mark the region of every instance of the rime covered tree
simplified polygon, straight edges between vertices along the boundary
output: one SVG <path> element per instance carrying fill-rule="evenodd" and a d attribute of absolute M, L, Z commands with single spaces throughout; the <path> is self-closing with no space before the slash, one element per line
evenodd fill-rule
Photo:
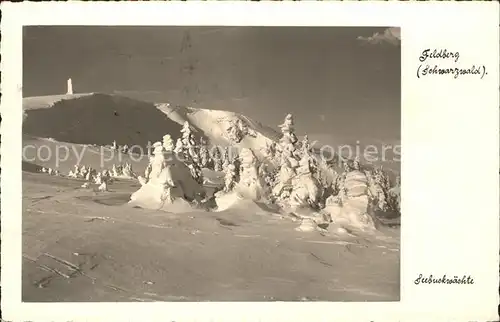
<path fill-rule="evenodd" d="M 187 164 L 188 167 L 194 180 L 201 185 L 202 185 L 204 180 L 202 171 L 198 164 L 197 163 L 190 160 Z"/>
<path fill-rule="evenodd" d="M 181 130 L 182 137 L 181 138 L 183 143 L 185 147 L 193 146 L 196 144 L 194 138 L 194 134 L 193 136 L 192 131 L 190 125 L 188 121 L 185 121 Z"/>
<path fill-rule="evenodd" d="M 298 140 L 295 134 L 294 124 L 294 120 L 292 114 L 288 114 L 285 118 L 284 122 L 280 125 L 279 126 L 280 129 L 282 133 L 282 137 L 281 142 L 286 144 L 291 143 L 292 145 L 296 144 Z"/>
<path fill-rule="evenodd" d="M 174 151 L 176 154 L 182 154 L 184 151 L 184 146 L 181 138 L 178 138 L 176 142 L 175 148 Z"/>
<path fill-rule="evenodd" d="M 194 162 L 198 162 L 198 156 L 196 152 L 196 144 L 190 125 L 188 121 L 186 121 L 183 125 L 181 132 L 182 136 L 181 137 L 181 141 L 185 152 Z"/>
<path fill-rule="evenodd" d="M 296 167 L 292 166 L 290 158 L 285 155 L 282 155 L 278 173 L 274 181 L 274 186 L 272 190 L 274 197 L 280 199 L 288 197 L 290 192 L 292 188 L 292 178 L 296 175 L 295 170 Z"/>
<path fill-rule="evenodd" d="M 223 156 L 223 161 L 222 168 L 224 169 L 228 167 L 231 162 L 229 154 L 229 148 L 225 146 Z"/>
<path fill-rule="evenodd" d="M 206 168 L 209 166 L 210 162 L 210 157 L 208 149 L 206 140 L 203 138 L 202 137 L 200 141 L 199 156 L 200 165 L 202 168 Z"/>
<path fill-rule="evenodd" d="M 171 135 L 167 134 L 163 136 L 163 149 L 164 147 L 165 151 L 170 152 L 174 150 L 174 145 L 173 141 L 171 137 Z"/>
<path fill-rule="evenodd" d="M 300 161 L 296 172 L 297 176 L 292 179 L 292 191 L 290 197 L 290 205 L 293 207 L 301 207 L 310 206 L 314 208 L 318 207 L 319 198 L 322 190 L 318 182 L 314 176 L 311 170 L 310 156 L 307 154 L 305 154 Z"/>
<path fill-rule="evenodd" d="M 272 187 L 273 183 L 273 180 L 272 173 L 270 172 L 266 163 L 262 162 L 259 167 L 259 171 L 258 172 L 260 177 L 264 179 L 264 181 L 268 187 Z"/>
<path fill-rule="evenodd" d="M 239 121 L 241 121 L 238 119 L 236 120 L 231 120 L 230 123 L 229 127 L 227 129 L 227 133 L 230 140 L 236 143 L 240 143 L 244 136 L 245 135 L 243 135 Z"/>
<path fill-rule="evenodd" d="M 308 135 L 305 135 L 302 141 L 301 147 L 301 151 L 303 155 L 305 154 L 309 154 L 311 151 L 311 146 L 308 137 Z"/>
<path fill-rule="evenodd" d="M 225 171 L 224 184 L 224 192 L 229 192 L 234 188 L 236 180 L 236 170 L 234 164 L 230 164 L 223 170 Z"/>
<path fill-rule="evenodd" d="M 375 175 L 368 177 L 369 191 L 369 195 L 373 205 L 376 210 L 384 211 L 388 211 L 387 196 L 385 192 L 380 179 L 381 178 L 380 173 L 375 173 Z"/>
<path fill-rule="evenodd" d="M 259 166 L 258 161 L 253 152 L 249 149 L 244 148 L 241 151 L 239 158 L 241 162 L 241 169 L 239 181 L 235 188 L 240 196 L 246 199 L 257 200 L 267 199 L 267 189 L 265 189 L 265 184 L 262 178 L 259 176 L 258 171 Z"/>
<path fill-rule="evenodd" d="M 391 209 L 400 213 L 401 211 L 401 179 L 399 175 L 396 178 L 395 186 L 390 189 L 389 190 L 388 194 L 389 196 L 388 200 L 389 206 Z"/>
<path fill-rule="evenodd" d="M 359 171 L 361 166 L 360 165 L 360 161 L 359 156 L 356 156 L 353 162 L 353 168 L 354 170 L 358 170 Z"/>

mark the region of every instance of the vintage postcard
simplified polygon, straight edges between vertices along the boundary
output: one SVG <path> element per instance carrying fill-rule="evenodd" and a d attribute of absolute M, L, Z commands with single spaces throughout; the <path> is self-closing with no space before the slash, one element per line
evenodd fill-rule
<path fill-rule="evenodd" d="M 392 321 L 420 320 L 493 321 L 498 319 L 499 259 L 499 3 L 490 2 L 469 3 L 325 2 L 208 2 L 134 2 L 2 3 L 1 194 L 1 263 L 2 319 L 8 321 Z"/>

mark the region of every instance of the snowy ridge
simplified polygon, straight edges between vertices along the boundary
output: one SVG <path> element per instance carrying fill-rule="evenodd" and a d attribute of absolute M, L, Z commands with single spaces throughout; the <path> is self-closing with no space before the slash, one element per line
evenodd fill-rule
<path fill-rule="evenodd" d="M 279 138 L 279 134 L 271 128 L 267 127 L 248 117 L 238 113 L 220 110 L 203 109 L 190 107 L 174 107 L 166 103 L 156 103 L 156 107 L 165 114 L 173 121 L 179 124 L 183 124 L 187 120 L 193 128 L 195 132 L 200 132 L 208 138 L 212 144 L 224 146 L 234 146 L 238 148 L 250 148 L 260 155 L 263 148 Z M 238 120 L 243 122 L 256 134 L 256 138 L 249 135 L 245 136 L 241 142 L 237 143 L 233 142 L 229 139 L 227 130 L 231 125 L 231 123 Z"/>
<path fill-rule="evenodd" d="M 62 100 L 69 100 L 81 97 L 90 96 L 96 93 L 80 93 L 78 94 L 71 94 L 55 95 L 41 96 L 27 97 L 23 98 L 23 109 L 28 110 L 46 108 L 50 108 L 56 103 Z"/>

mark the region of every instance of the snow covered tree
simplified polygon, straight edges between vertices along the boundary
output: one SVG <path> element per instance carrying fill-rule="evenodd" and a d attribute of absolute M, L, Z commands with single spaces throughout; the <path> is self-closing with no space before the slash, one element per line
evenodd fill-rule
<path fill-rule="evenodd" d="M 195 181 L 202 185 L 204 180 L 202 171 L 200 167 L 199 167 L 197 163 L 190 160 L 187 164 L 188 167 L 191 173 L 191 175 Z"/>
<path fill-rule="evenodd" d="M 146 180 L 150 178 L 149 177 L 151 173 L 152 170 L 151 159 L 150 162 L 146 168 L 144 173 L 144 177 Z"/>
<path fill-rule="evenodd" d="M 237 119 L 238 120 L 231 120 L 230 123 L 229 127 L 227 128 L 228 138 L 232 141 L 236 143 L 240 143 L 244 136 L 244 135 L 241 129 L 241 125 L 240 124 L 241 120 Z"/>
<path fill-rule="evenodd" d="M 234 165 L 235 169 L 235 177 L 236 182 L 239 182 L 240 178 L 241 162 L 238 155 L 236 155 L 233 157 L 232 164 Z"/>
<path fill-rule="evenodd" d="M 401 179 L 399 175 L 396 177 L 396 181 L 395 186 L 390 189 L 389 188 L 388 196 L 389 196 L 388 200 L 389 208 L 400 213 L 401 211 Z"/>
<path fill-rule="evenodd" d="M 181 130 L 182 135 L 181 139 L 184 146 L 184 147 L 188 148 L 188 147 L 196 145 L 189 122 L 187 121 L 185 121 Z"/>
<path fill-rule="evenodd" d="M 308 154 L 304 154 L 304 155 L 299 162 L 299 166 L 296 171 L 297 175 L 296 177 L 292 178 L 292 191 L 290 197 L 290 205 L 293 207 L 299 207 L 310 206 L 317 209 L 320 195 L 322 190 L 318 182 L 314 177 L 311 168 L 310 156 Z"/>
<path fill-rule="evenodd" d="M 224 149 L 223 158 L 222 156 L 223 161 L 222 168 L 224 169 L 228 167 L 231 162 L 229 154 L 229 149 L 230 148 L 226 147 Z"/>
<path fill-rule="evenodd" d="M 302 154 L 309 154 L 311 151 L 311 146 L 308 137 L 308 135 L 305 135 L 302 141 L 301 148 L 301 149 Z"/>
<path fill-rule="evenodd" d="M 236 170 L 234 164 L 230 164 L 223 170 L 225 170 L 224 187 L 224 192 L 228 192 L 230 191 L 234 188 L 236 179 Z"/>
<path fill-rule="evenodd" d="M 238 118 L 236 122 L 243 136 L 244 136 L 248 134 L 248 125 L 240 119 Z"/>
<path fill-rule="evenodd" d="M 347 160 L 343 160 L 345 161 L 342 161 L 343 165 L 343 171 L 344 169 L 343 174 L 344 176 L 349 172 L 351 171 L 351 168 Z"/>
<path fill-rule="evenodd" d="M 128 178 L 134 178 L 135 176 L 135 175 L 132 169 L 132 165 L 131 164 L 127 162 L 123 168 L 123 176 L 127 177 Z"/>
<path fill-rule="evenodd" d="M 212 158 L 214 165 L 214 170 L 217 171 L 222 171 L 222 156 L 220 151 L 218 147 L 216 145 L 213 150 L 213 154 Z"/>
<path fill-rule="evenodd" d="M 186 157 L 192 160 L 197 163 L 199 163 L 199 158 L 196 149 L 196 144 L 195 139 L 188 121 L 185 121 L 181 130 L 181 137 L 182 149 Z M 176 146 L 176 150 L 179 145 L 179 142 L 177 142 Z"/>
<path fill-rule="evenodd" d="M 342 182 L 336 199 L 337 203 L 341 206 L 343 206 L 347 198 L 347 190 L 344 186 L 344 182 Z"/>
<path fill-rule="evenodd" d="M 273 194 L 278 199 L 287 197 L 292 188 L 292 180 L 296 174 L 295 170 L 296 166 L 291 164 L 291 159 L 287 155 L 283 154 L 281 158 L 281 162 L 279 168 L 279 172 L 278 172 L 274 181 Z"/>
<path fill-rule="evenodd" d="M 353 162 L 353 168 L 354 170 L 358 170 L 359 172 L 360 168 L 360 161 L 359 156 L 356 156 Z"/>
<path fill-rule="evenodd" d="M 370 198 L 375 210 L 385 211 L 389 210 L 388 209 L 387 196 L 386 192 L 381 184 L 381 179 L 380 173 L 376 173 L 373 177 L 368 177 L 369 193 Z"/>
<path fill-rule="evenodd" d="M 176 154 L 180 154 L 184 152 L 184 146 L 181 138 L 178 138 L 176 142 L 176 145 L 174 151 Z"/>
<path fill-rule="evenodd" d="M 276 142 L 273 141 L 269 146 L 269 150 L 271 158 L 274 159 L 276 157 L 277 151 Z"/>
<path fill-rule="evenodd" d="M 287 140 L 286 141 L 286 143 L 290 143 L 294 145 L 296 144 L 298 140 L 294 132 L 294 120 L 292 114 L 288 114 L 285 118 L 283 124 L 279 125 L 279 127 L 283 135 L 281 141 Z"/>
<path fill-rule="evenodd" d="M 163 146 L 165 150 L 165 151 L 170 152 L 174 150 L 174 145 L 173 141 L 171 137 L 171 135 L 167 134 L 163 136 Z"/>
<path fill-rule="evenodd" d="M 238 183 L 235 188 L 240 196 L 244 198 L 254 200 L 258 200 L 267 199 L 267 189 L 265 189 L 265 184 L 262 178 L 259 176 L 258 171 L 259 166 L 258 161 L 251 149 L 245 148 L 241 150 L 240 155 L 241 166 L 240 179 Z"/>
<path fill-rule="evenodd" d="M 264 182 L 270 187 L 272 182 L 271 180 L 270 173 L 269 173 L 267 165 L 263 162 L 262 162 L 259 167 L 258 172 L 259 176 L 263 178 L 264 178 Z"/>
<path fill-rule="evenodd" d="M 210 161 L 210 157 L 209 152 L 207 146 L 206 140 L 203 138 L 202 137 L 200 141 L 199 156 L 200 166 L 203 168 L 207 168 L 209 165 Z"/>
<path fill-rule="evenodd" d="M 382 186 L 385 192 L 388 192 L 391 188 L 391 183 L 390 178 L 387 172 L 382 172 Z"/>

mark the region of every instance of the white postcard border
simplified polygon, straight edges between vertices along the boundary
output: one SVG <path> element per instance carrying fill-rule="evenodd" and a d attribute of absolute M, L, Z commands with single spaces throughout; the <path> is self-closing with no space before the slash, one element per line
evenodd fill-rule
<path fill-rule="evenodd" d="M 451 2 L 426 3 L 376 2 L 210 2 L 132 2 L 2 3 L 2 63 L 2 160 L 2 311 L 5 320 L 103 321 L 118 320 L 199 321 L 203 320 L 224 321 L 242 320 L 246 321 L 369 320 L 495 320 L 498 301 L 499 207 L 499 181 L 496 174 L 499 168 L 498 138 L 499 110 L 499 31 L 498 2 L 455 3 Z M 401 301 L 392 303 L 330 303 L 326 302 L 276 303 L 243 302 L 225 303 L 81 303 L 47 304 L 21 303 L 22 209 L 21 205 L 22 33 L 22 25 L 256 25 L 279 26 L 382 26 L 401 28 L 402 48 L 402 194 Z M 462 65 L 481 64 L 488 69 L 488 77 L 464 77 L 456 80 L 449 77 L 439 76 L 417 79 L 418 55 L 426 48 L 442 48 L 460 52 Z M 412 282 L 420 274 L 472 275 L 476 281 L 474 285 L 416 285 Z"/>

